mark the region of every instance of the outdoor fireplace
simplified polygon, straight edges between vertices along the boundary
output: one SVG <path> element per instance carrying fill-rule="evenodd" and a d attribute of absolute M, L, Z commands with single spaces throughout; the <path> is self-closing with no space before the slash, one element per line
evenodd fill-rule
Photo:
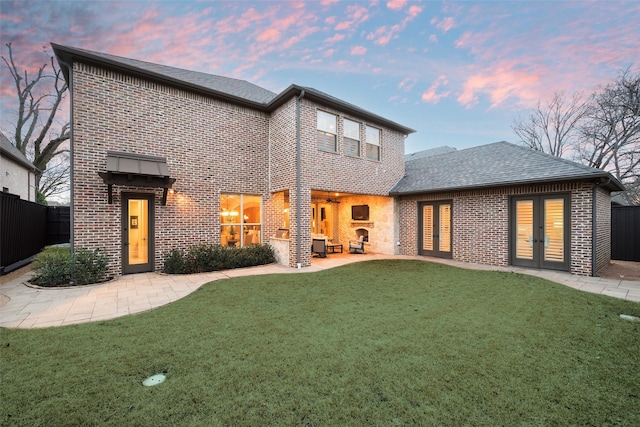
<path fill-rule="evenodd" d="M 364 242 L 369 242 L 369 232 L 367 229 L 363 228 L 359 228 L 355 230 L 356 236 L 356 240 L 359 240 L 361 236 L 364 236 L 363 241 Z"/>

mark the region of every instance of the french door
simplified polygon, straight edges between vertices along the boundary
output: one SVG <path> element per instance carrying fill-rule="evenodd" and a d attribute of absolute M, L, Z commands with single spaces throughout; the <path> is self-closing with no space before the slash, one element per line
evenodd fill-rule
<path fill-rule="evenodd" d="M 420 203 L 419 208 L 419 254 L 421 255 L 438 257 L 443 258 L 452 258 L 452 201 L 440 201 L 438 202 L 428 202 Z"/>
<path fill-rule="evenodd" d="M 541 195 L 539 196 L 525 196 L 512 198 L 510 216 L 510 252 L 511 264 L 518 266 L 562 270 L 569 270 L 570 216 L 570 195 Z"/>
<path fill-rule="evenodd" d="M 126 274 L 153 271 L 154 267 L 154 225 L 154 206 L 155 194 L 143 194 L 123 193 L 122 198 L 122 257 L 123 273 Z"/>

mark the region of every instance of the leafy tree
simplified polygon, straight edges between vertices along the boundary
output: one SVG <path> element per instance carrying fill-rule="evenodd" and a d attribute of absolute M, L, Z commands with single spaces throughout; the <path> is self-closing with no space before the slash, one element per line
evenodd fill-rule
<path fill-rule="evenodd" d="M 69 151 L 65 143 L 70 137 L 70 126 L 69 122 L 59 125 L 55 119 L 61 104 L 67 95 L 68 88 L 60 69 L 56 67 L 53 57 L 50 58 L 51 71 L 47 72 L 47 63 L 41 65 L 35 75 L 30 77 L 27 70 L 19 70 L 15 62 L 11 43 L 7 43 L 8 58 L 2 55 L 2 59 L 10 72 L 14 83 L 18 104 L 15 123 L 15 130 L 10 137 L 17 148 L 30 159 L 36 168 L 43 172 L 36 177 L 36 185 L 39 191 L 46 197 L 60 193 L 68 189 L 69 167 L 68 159 L 60 158 Z M 50 168 L 53 163 L 56 167 Z"/>

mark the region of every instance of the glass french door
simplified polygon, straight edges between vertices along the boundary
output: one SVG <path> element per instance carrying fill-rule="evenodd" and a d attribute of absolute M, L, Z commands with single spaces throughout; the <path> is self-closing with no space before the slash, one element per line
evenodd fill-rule
<path fill-rule="evenodd" d="M 153 210 L 154 194 L 123 194 L 122 235 L 122 261 L 124 274 L 153 271 L 154 252 L 153 249 Z"/>
<path fill-rule="evenodd" d="M 419 233 L 419 254 L 427 256 L 432 256 L 444 258 L 452 258 L 452 201 L 443 201 L 441 202 L 426 202 L 420 204 Z"/>
<path fill-rule="evenodd" d="M 569 195 L 546 195 L 544 196 L 526 196 L 513 198 L 511 205 L 511 231 L 510 247 L 511 263 L 517 266 L 563 270 L 569 270 L 569 244 L 570 216 Z"/>

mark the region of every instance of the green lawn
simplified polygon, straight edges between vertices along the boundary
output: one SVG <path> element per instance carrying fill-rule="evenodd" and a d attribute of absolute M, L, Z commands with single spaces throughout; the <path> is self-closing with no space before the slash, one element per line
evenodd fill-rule
<path fill-rule="evenodd" d="M 269 425 L 331 426 L 346 425 L 566 425 L 623 426 L 640 425 L 640 323 L 620 319 L 620 313 L 640 316 L 640 304 L 578 291 L 540 279 L 508 273 L 470 271 L 421 261 L 388 260 L 359 263 L 317 273 L 256 276 L 212 282 L 184 299 L 151 312 L 98 323 L 34 330 L 0 330 L 0 425 L 34 426 Z M 152 388 L 140 385 L 145 377 L 166 371 L 167 381 Z"/>

